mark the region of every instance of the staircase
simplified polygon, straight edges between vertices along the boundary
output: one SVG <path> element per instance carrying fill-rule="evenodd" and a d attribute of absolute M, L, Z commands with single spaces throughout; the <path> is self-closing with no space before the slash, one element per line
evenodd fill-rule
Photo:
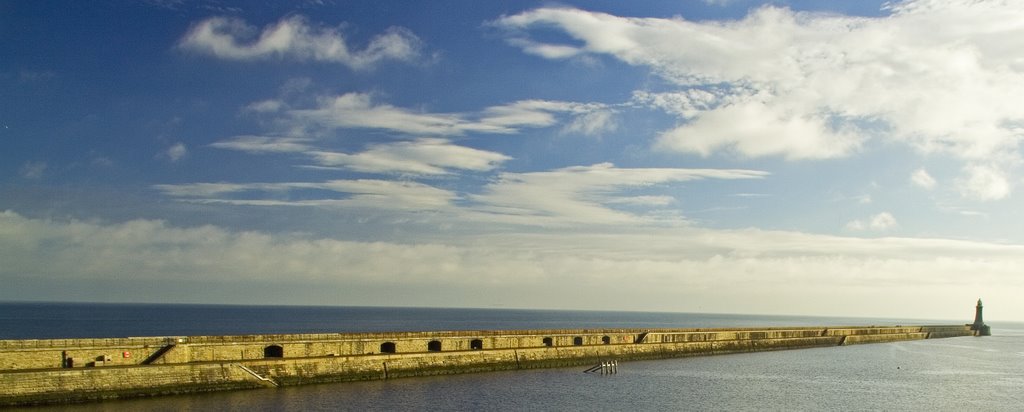
<path fill-rule="evenodd" d="M 151 364 L 162 357 L 171 350 L 175 348 L 176 344 L 172 343 L 162 347 L 140 363 L 143 365 L 147 365 Z"/>

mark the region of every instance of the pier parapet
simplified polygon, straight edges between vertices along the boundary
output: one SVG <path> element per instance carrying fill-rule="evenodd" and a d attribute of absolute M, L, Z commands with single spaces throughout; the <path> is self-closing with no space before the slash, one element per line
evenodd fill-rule
<path fill-rule="evenodd" d="M 317 383 L 388 379 L 407 377 L 600 364 L 615 373 L 619 361 L 642 360 L 945 338 L 991 335 L 982 318 L 982 302 L 978 301 L 974 324 L 943 325 L 845 326 L 657 329 L 641 328 L 532 330 L 504 331 L 500 330 L 214 336 L 145 337 L 128 338 L 0 340 L 0 409 L 6 406 L 93 401 L 107 399 L 239 389 L 251 389 Z"/>

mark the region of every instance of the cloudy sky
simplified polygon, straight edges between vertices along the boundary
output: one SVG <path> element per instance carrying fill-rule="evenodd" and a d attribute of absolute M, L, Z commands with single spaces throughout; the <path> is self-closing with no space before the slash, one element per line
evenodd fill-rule
<path fill-rule="evenodd" d="M 73 2 L 0 1 L 0 300 L 539 308 L 862 316 L 971 320 L 976 298 L 984 298 L 989 319 L 1024 320 L 1024 234 L 1021 141 L 1024 129 L 1024 5 L 1011 1 L 957 0 L 858 1 L 750 0 L 598 1 L 361 1 L 254 2 L 169 0 Z"/>

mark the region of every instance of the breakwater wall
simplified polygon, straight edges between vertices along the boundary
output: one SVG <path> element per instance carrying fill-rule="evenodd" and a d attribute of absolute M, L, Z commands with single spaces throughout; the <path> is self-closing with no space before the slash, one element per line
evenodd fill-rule
<path fill-rule="evenodd" d="M 505 370 L 590 365 L 609 359 L 624 361 L 861 344 L 976 335 L 969 325 L 939 325 L 935 326 L 890 326 L 702 329 L 631 329 L 421 332 L 164 337 L 92 339 L 0 340 L 0 406 L 70 402 L 221 390 L 265 388 L 312 383 L 369 380 Z"/>

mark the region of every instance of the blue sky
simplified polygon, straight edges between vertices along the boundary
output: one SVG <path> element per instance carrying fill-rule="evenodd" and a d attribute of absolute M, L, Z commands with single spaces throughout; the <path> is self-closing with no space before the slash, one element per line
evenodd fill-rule
<path fill-rule="evenodd" d="M 755 1 L 371 2 L 365 1 L 251 2 L 157 0 L 134 2 L 0 2 L 0 280 L 0 300 L 44 300 L 603 309 L 970 319 L 974 299 L 984 297 L 994 319 L 1021 319 L 1024 258 L 1024 223 L 1018 218 L 1024 109 L 1024 8 L 998 1 Z"/>

